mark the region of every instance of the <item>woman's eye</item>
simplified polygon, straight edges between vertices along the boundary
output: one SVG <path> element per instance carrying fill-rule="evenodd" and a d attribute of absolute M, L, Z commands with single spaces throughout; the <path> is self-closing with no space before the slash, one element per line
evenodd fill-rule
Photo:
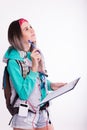
<path fill-rule="evenodd" d="M 32 28 L 31 24 L 30 27 L 31 28 Z"/>
<path fill-rule="evenodd" d="M 28 27 L 24 29 L 26 30 L 26 31 L 30 29 Z"/>
<path fill-rule="evenodd" d="M 27 26 L 29 27 L 25 27 L 25 31 L 29 31 L 27 30 L 32 29 L 32 26 Z"/>

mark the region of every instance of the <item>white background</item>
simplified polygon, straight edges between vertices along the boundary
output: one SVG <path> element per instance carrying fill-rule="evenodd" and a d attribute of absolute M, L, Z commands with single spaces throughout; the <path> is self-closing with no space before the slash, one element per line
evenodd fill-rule
<path fill-rule="evenodd" d="M 22 17 L 28 19 L 31 24 L 34 28 L 36 33 L 38 46 L 42 51 L 44 53 L 45 61 L 49 76 L 50 81 L 61 82 L 69 82 L 75 79 L 76 78 L 81 77 L 81 78 L 75 89 L 64 95 L 55 99 L 51 102 L 50 111 L 50 113 L 51 119 L 54 125 L 55 130 L 87 130 L 87 75 L 87 1 L 85 0 L 13 0 L 7 0 L 9 1 L 4 0 L 0 0 L 0 46 L 1 44 L 0 51 L 0 72 L 1 76 L 0 81 L 1 86 L 0 89 L 0 130 L 9 130 L 13 129 L 8 126 L 8 123 L 10 119 L 10 115 L 7 110 L 5 106 L 5 102 L 3 94 L 2 85 L 2 80 L 3 70 L 5 65 L 2 61 L 3 56 L 9 45 L 7 38 L 7 30 L 9 25 L 13 20 L 18 19 Z"/>

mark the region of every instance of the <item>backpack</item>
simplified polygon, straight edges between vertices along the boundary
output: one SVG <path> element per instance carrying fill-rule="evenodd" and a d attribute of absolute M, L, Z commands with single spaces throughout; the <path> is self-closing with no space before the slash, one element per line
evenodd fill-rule
<path fill-rule="evenodd" d="M 18 109 L 13 107 L 17 99 L 18 99 L 18 94 L 17 93 L 13 101 L 12 104 L 10 104 L 10 97 L 11 97 L 11 85 L 10 85 L 9 74 L 7 70 L 7 66 L 9 61 L 7 62 L 7 65 L 5 66 L 5 68 L 4 68 L 4 73 L 3 73 L 3 81 L 2 80 L 3 90 L 4 90 L 4 97 L 5 97 L 5 101 L 6 101 L 6 106 L 8 110 L 12 116 L 17 113 L 18 110 L 17 110 Z M 18 61 L 17 59 L 16 61 L 19 64 L 22 72 L 22 76 L 25 77 L 26 74 L 29 73 L 25 69 L 26 67 L 24 66 L 24 62 L 23 61 Z M 26 72 L 27 72 L 27 73 Z M 26 74 L 25 74 L 26 73 Z"/>
<path fill-rule="evenodd" d="M 9 60 L 8 60 L 7 64 L 4 69 L 3 78 L 3 83 L 2 81 L 3 85 L 4 95 L 6 103 L 6 106 L 8 110 L 12 116 L 18 113 L 18 108 L 16 107 L 14 107 L 14 105 L 18 98 L 19 97 L 17 93 L 16 94 L 16 95 L 11 105 L 11 102 L 10 104 L 11 92 L 11 87 L 10 83 L 9 74 L 7 70 L 7 67 Z M 30 69 L 30 67 L 28 70 L 28 68 L 23 61 L 16 60 L 16 61 L 20 67 L 22 74 L 23 77 L 25 78 L 28 73 L 29 73 Z M 44 104 L 40 109 L 42 110 L 49 106 L 49 102 L 48 102 Z M 45 74 L 44 76 L 46 76 Z"/>

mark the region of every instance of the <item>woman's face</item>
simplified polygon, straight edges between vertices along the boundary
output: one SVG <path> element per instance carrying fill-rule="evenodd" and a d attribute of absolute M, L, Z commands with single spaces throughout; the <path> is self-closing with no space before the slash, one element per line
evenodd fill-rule
<path fill-rule="evenodd" d="M 22 37 L 24 45 L 24 48 L 28 50 L 25 51 L 28 51 L 30 47 L 28 40 L 33 41 L 31 42 L 36 42 L 36 38 L 35 31 L 34 30 L 28 22 L 23 22 L 21 26 L 19 27 L 21 27 Z"/>

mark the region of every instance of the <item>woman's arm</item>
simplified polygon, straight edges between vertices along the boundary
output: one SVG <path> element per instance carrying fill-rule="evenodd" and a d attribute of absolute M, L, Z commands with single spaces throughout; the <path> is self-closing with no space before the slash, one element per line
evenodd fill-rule
<path fill-rule="evenodd" d="M 47 80 L 47 84 L 49 92 L 50 91 L 54 91 L 61 87 L 62 87 L 68 83 L 53 83 L 49 81 L 51 80 Z"/>
<path fill-rule="evenodd" d="M 37 72 L 33 72 L 31 69 L 29 73 L 24 79 L 21 72 L 20 67 L 16 61 L 14 60 L 9 60 L 8 65 L 7 67 L 8 71 L 9 74 L 13 85 L 16 91 L 19 96 L 19 98 L 23 100 L 27 100 L 32 92 L 36 83 L 36 80 L 38 76 L 38 73 Z"/>

